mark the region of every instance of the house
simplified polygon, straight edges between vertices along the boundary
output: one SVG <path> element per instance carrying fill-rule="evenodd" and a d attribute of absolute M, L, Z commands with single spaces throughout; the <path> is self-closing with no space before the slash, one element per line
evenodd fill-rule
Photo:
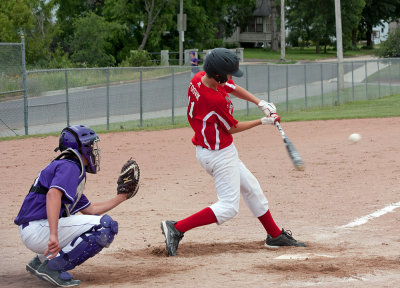
<path fill-rule="evenodd" d="M 388 36 L 389 30 L 389 25 L 387 22 L 383 22 L 383 24 L 382 25 L 378 25 L 374 27 L 373 26 L 372 35 L 372 40 L 374 43 L 375 44 L 379 44 L 382 42 L 386 41 Z"/>
<path fill-rule="evenodd" d="M 243 31 L 238 27 L 231 37 L 223 39 L 225 43 L 235 44 L 239 47 L 265 47 L 271 45 L 272 33 L 272 24 L 275 19 L 278 15 L 272 16 L 271 1 L 273 0 L 258 0 L 256 5 L 256 9 L 253 14 L 253 16 L 248 25 Z"/>

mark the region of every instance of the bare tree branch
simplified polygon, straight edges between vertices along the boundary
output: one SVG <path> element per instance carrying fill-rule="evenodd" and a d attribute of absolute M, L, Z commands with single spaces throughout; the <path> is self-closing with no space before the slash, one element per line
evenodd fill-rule
<path fill-rule="evenodd" d="M 140 45 L 138 49 L 142 51 L 145 47 L 151 31 L 153 25 L 157 19 L 160 13 L 165 6 L 166 1 L 162 1 L 155 3 L 155 0 L 150 0 L 152 1 L 145 1 L 145 9 L 148 15 L 147 20 L 146 30 L 141 44 Z M 155 7 L 158 3 L 159 7 L 157 8 Z M 154 12 L 155 9 L 155 14 Z"/>

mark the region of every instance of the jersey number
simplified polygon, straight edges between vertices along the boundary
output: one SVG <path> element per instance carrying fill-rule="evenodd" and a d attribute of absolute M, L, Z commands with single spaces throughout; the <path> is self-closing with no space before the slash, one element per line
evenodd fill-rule
<path fill-rule="evenodd" d="M 190 108 L 189 113 L 188 113 L 191 118 L 193 118 L 193 110 L 195 102 L 193 101 L 191 102 L 190 103 Z"/>

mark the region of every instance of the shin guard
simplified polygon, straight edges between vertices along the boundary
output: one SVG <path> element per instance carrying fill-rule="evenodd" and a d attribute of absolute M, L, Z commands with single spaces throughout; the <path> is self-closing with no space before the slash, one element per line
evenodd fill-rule
<path fill-rule="evenodd" d="M 50 260 L 48 266 L 51 270 L 66 271 L 74 268 L 100 252 L 105 247 L 109 247 L 118 231 L 118 223 L 106 214 L 100 218 L 100 224 L 95 226 L 89 231 L 75 238 L 70 244 L 72 248 L 69 252 L 65 253 L 62 249 L 58 256 Z"/>

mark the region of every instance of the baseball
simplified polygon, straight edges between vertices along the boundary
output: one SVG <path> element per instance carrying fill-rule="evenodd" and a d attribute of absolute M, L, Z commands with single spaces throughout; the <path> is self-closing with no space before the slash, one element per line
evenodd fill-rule
<path fill-rule="evenodd" d="M 361 139 L 361 135 L 357 133 L 354 133 L 349 136 L 349 140 L 355 143 L 359 141 Z"/>

